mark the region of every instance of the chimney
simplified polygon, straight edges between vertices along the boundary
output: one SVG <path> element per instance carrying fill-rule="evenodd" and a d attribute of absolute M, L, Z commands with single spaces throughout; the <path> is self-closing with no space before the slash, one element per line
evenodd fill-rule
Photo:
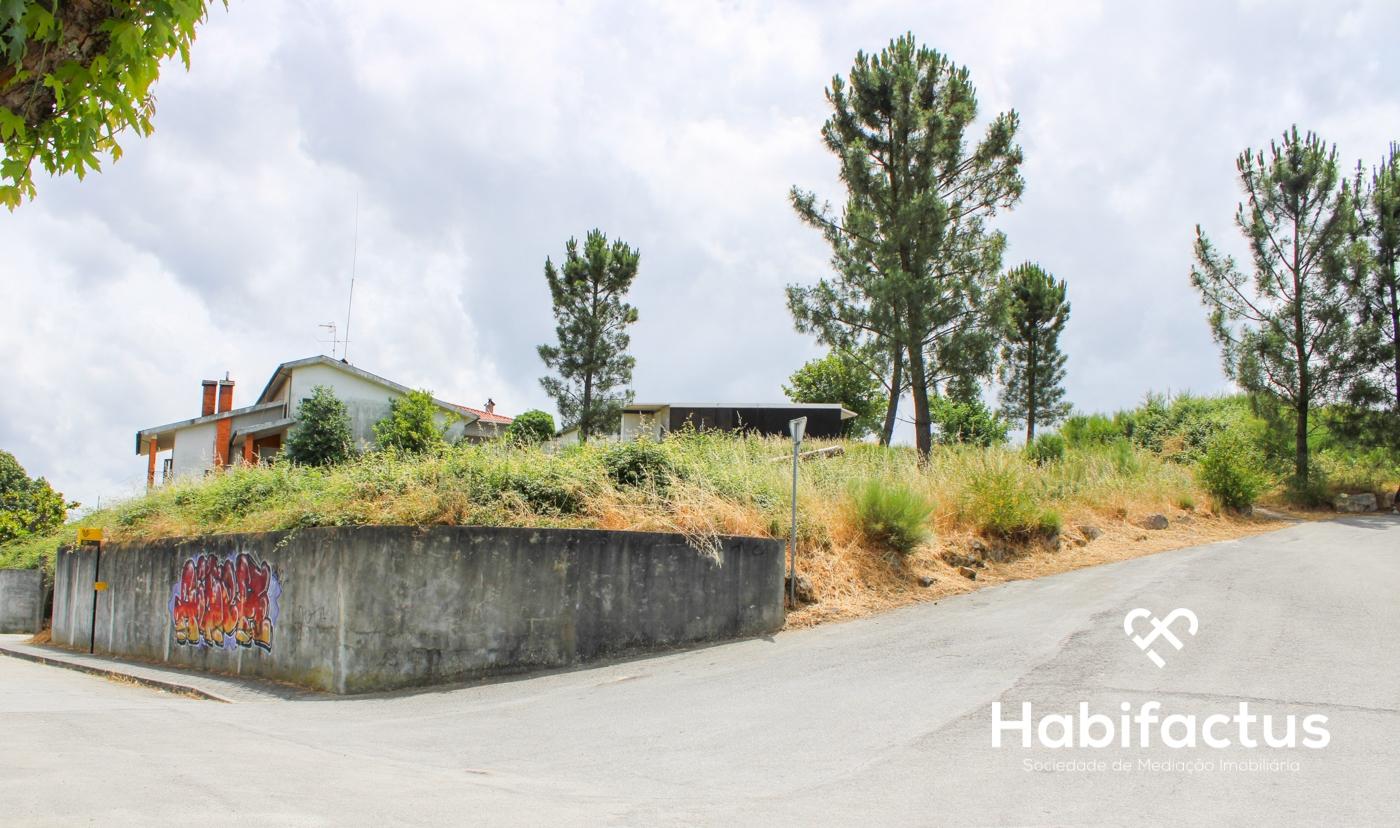
<path fill-rule="evenodd" d="M 493 399 L 488 398 L 485 404 L 484 410 L 489 414 L 494 413 L 495 404 Z"/>
<path fill-rule="evenodd" d="M 233 406 L 233 401 L 234 381 L 230 380 L 227 374 L 225 380 L 218 382 L 218 403 L 217 412 L 222 413 L 231 410 Z"/>
<path fill-rule="evenodd" d="M 216 390 L 217 382 L 213 380 L 206 380 L 202 382 L 202 399 L 201 416 L 208 416 L 215 413 L 216 397 Z"/>

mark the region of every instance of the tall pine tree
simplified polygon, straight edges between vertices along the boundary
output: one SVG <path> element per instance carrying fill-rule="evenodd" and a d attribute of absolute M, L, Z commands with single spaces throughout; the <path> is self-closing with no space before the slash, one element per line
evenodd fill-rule
<path fill-rule="evenodd" d="M 1252 273 L 1244 273 L 1230 256 L 1219 253 L 1198 225 L 1191 279 L 1209 310 L 1212 332 L 1221 347 L 1225 372 L 1245 389 L 1278 400 L 1293 413 L 1295 436 L 1295 476 L 1306 482 L 1309 470 L 1309 417 L 1316 406 L 1342 399 L 1367 368 L 1357 324 L 1355 300 L 1343 277 L 1352 209 L 1347 192 L 1341 188 L 1335 147 L 1329 147 L 1315 134 L 1300 135 L 1295 126 L 1265 151 L 1246 150 L 1236 162 L 1246 199 L 1237 209 L 1236 224 L 1247 243 L 1252 262 Z"/>
<path fill-rule="evenodd" d="M 626 353 L 631 340 L 626 328 L 638 320 L 637 310 L 623 300 L 638 272 L 639 253 L 620 240 L 610 242 L 600 230 L 589 231 L 581 251 L 575 238 L 567 241 L 565 260 L 558 269 L 547 257 L 544 271 L 550 290 L 556 322 L 557 345 L 539 345 L 538 352 L 545 365 L 559 375 L 540 378 L 542 387 L 555 400 L 565 428 L 577 427 L 584 442 L 592 435 L 617 429 L 621 407 L 633 397 L 629 388 L 636 359 Z"/>
<path fill-rule="evenodd" d="M 1007 293 L 1005 329 L 1000 378 L 1003 387 L 1001 401 L 1002 413 L 1007 419 L 1025 422 L 1027 445 L 1034 440 L 1036 425 L 1050 426 L 1062 420 L 1069 412 L 1070 406 L 1064 399 L 1065 356 L 1059 348 L 1059 339 L 1070 313 L 1064 281 L 1057 281 L 1035 263 L 1025 263 L 1007 273 Z"/>
<path fill-rule="evenodd" d="M 991 371 L 996 338 L 985 335 L 990 319 L 988 295 L 999 271 L 1004 237 L 987 226 L 987 218 L 1018 200 L 1024 184 L 1018 172 L 1023 154 L 1014 140 L 1019 121 L 1014 111 L 995 116 L 981 140 L 968 140 L 979 107 L 968 71 L 906 34 L 874 56 L 858 52 L 848 81 L 836 75 L 826 93 L 833 112 L 823 126 L 824 143 L 840 160 L 840 176 L 848 195 L 839 216 L 812 193 L 793 188 L 790 198 L 800 218 L 821 230 L 832 248 L 836 276 L 813 287 L 789 289 L 789 305 L 800 327 L 807 323 L 821 335 L 834 328 L 858 345 L 886 348 L 886 388 L 901 388 L 906 379 L 913 395 L 916 447 L 926 456 L 932 444 L 930 399 L 943 381 L 966 387 Z M 849 343 L 824 334 L 827 343 L 850 351 Z M 898 393 L 894 393 L 886 418 L 892 424 Z M 826 331 L 809 320 L 822 320 Z"/>
<path fill-rule="evenodd" d="M 1366 321 L 1375 325 L 1381 347 L 1378 359 L 1386 376 L 1387 396 L 1395 412 L 1400 414 L 1400 145 L 1392 143 L 1388 155 L 1366 181 L 1359 169 L 1354 189 L 1359 228 L 1365 243 L 1362 286 L 1360 291 Z"/>

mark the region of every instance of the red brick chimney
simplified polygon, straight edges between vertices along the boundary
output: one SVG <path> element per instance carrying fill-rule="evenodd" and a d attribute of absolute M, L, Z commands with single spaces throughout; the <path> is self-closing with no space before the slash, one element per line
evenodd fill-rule
<path fill-rule="evenodd" d="M 233 394 L 235 382 L 227 378 L 226 373 L 226 379 L 218 382 L 218 403 L 217 412 L 222 413 L 231 410 L 233 406 Z"/>
<path fill-rule="evenodd" d="M 217 422 L 214 444 L 213 457 L 215 466 L 221 468 L 229 465 L 228 449 L 230 445 L 232 418 L 223 418 Z M 230 380 L 227 374 L 225 380 L 217 382 L 218 397 L 217 410 L 219 414 L 232 410 L 233 402 L 234 381 Z"/>
<path fill-rule="evenodd" d="M 488 398 L 485 404 L 484 410 L 489 414 L 494 413 L 495 404 L 493 399 Z"/>
<path fill-rule="evenodd" d="M 216 401 L 216 392 L 217 382 L 214 380 L 204 380 L 202 383 L 202 399 L 201 416 L 208 416 L 215 413 Z"/>

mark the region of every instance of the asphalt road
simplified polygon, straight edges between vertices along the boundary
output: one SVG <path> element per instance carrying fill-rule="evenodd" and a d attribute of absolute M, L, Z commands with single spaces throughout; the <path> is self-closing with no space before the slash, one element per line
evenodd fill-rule
<path fill-rule="evenodd" d="M 862 621 L 525 680 L 408 695 L 227 705 L 181 698 L 58 669 L 0 657 L 0 824 L 600 824 L 1114 824 L 1351 825 L 1400 823 L 1400 517 L 1373 516 L 1302 525 L 1254 538 L 1173 552 L 987 590 Z M 1234 715 L 1243 701 L 1254 715 L 1270 714 L 1280 734 L 1287 719 L 1323 714 L 1329 741 L 1323 748 L 1163 747 L 1155 730 L 1149 747 L 1022 748 L 1018 731 L 993 748 L 991 704 L 1000 701 L 1006 718 L 1019 719 L 1023 701 L 1035 714 L 1077 713 L 1080 701 L 1111 718 L 1159 701 L 1159 714 Z M 1140 606 L 1163 618 L 1176 608 L 1189 608 L 1200 622 L 1194 637 L 1178 619 L 1179 652 L 1161 637 L 1150 646 L 1166 663 L 1159 669 L 1123 631 L 1124 614 Z"/>

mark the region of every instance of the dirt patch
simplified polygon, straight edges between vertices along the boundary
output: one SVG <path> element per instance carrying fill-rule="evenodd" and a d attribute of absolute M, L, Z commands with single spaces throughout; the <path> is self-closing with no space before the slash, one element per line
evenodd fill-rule
<path fill-rule="evenodd" d="M 1241 517 L 1177 510 L 1167 514 L 1168 528 L 1150 531 L 1139 524 L 1145 516 L 1122 514 L 1109 517 L 1093 513 L 1082 513 L 1066 521 L 1058 546 L 1048 543 L 1022 545 L 1014 550 L 1019 556 L 1000 562 L 988 559 L 973 567 L 966 567 L 978 540 L 990 546 L 994 543 L 951 528 L 939 531 L 935 542 L 926 545 L 904 560 L 872 554 L 847 538 L 837 538 L 829 547 L 800 552 L 799 569 L 810 577 L 820 601 L 788 613 L 786 629 L 803 628 L 822 623 L 859 618 L 909 604 L 932 601 L 1002 583 L 1051 575 L 1086 567 L 1276 530 L 1296 520 L 1314 520 L 1327 516 L 1321 513 L 1272 513 Z M 1094 526 L 1102 532 L 1094 540 L 1087 539 L 1080 526 Z"/>

